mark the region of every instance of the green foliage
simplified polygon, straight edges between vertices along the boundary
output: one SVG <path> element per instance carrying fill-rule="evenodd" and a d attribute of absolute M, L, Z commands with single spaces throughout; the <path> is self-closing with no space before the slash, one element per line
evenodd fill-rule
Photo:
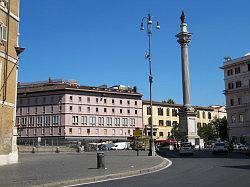
<path fill-rule="evenodd" d="M 168 99 L 161 102 L 171 104 L 176 104 L 176 102 L 172 99 Z"/>
<path fill-rule="evenodd" d="M 177 124 L 173 125 L 173 128 L 171 130 L 171 137 L 170 135 L 169 139 L 180 140 L 181 139 L 181 135 L 179 131 L 179 124 Z"/>
<path fill-rule="evenodd" d="M 204 141 L 213 140 L 217 138 L 220 138 L 222 140 L 227 140 L 228 136 L 227 135 L 227 120 L 224 116 L 224 118 L 216 118 L 212 120 L 209 124 L 199 128 L 198 130 L 198 134 Z"/>

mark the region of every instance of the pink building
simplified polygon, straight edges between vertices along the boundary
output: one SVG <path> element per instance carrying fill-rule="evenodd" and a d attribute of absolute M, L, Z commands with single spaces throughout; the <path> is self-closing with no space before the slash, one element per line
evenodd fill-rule
<path fill-rule="evenodd" d="M 104 85 L 99 87 L 83 86 L 78 85 L 76 81 L 50 80 L 42 82 L 23 83 L 18 84 L 17 113 L 17 121 L 19 140 L 46 139 L 57 138 L 71 140 L 77 140 L 100 139 L 104 140 L 121 139 L 126 139 L 133 136 L 133 130 L 136 128 L 142 128 L 142 94 L 137 93 L 136 87 L 132 88 L 121 86 L 108 87 Z"/>

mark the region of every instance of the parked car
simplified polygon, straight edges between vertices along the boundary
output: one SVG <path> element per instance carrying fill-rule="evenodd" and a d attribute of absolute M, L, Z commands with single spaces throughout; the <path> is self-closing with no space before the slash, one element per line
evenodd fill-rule
<path fill-rule="evenodd" d="M 235 145 L 234 143 L 234 149 L 237 150 L 242 150 L 244 146 L 244 145 L 240 143 L 236 143 Z"/>
<path fill-rule="evenodd" d="M 111 150 L 122 150 L 129 149 L 130 146 L 128 142 L 118 142 L 113 144 L 115 145 L 111 147 Z"/>
<path fill-rule="evenodd" d="M 216 142 L 213 147 L 212 149 L 212 153 L 215 154 L 221 153 L 224 154 L 228 154 L 228 149 L 227 145 L 223 142 Z"/>
<path fill-rule="evenodd" d="M 110 143 L 106 144 L 102 144 L 99 149 L 99 150 L 106 151 L 110 150 L 114 145 L 113 143 Z"/>
<path fill-rule="evenodd" d="M 207 148 L 209 149 L 213 148 L 213 147 L 215 143 L 214 141 L 209 141 L 205 143 L 205 148 Z"/>
<path fill-rule="evenodd" d="M 242 149 L 242 152 L 248 155 L 250 155 L 250 142 L 246 142 L 248 143 L 245 143 Z"/>
<path fill-rule="evenodd" d="M 192 144 L 189 142 L 184 142 L 180 143 L 180 145 L 179 152 L 180 156 L 185 155 L 194 155 L 194 150 Z"/>

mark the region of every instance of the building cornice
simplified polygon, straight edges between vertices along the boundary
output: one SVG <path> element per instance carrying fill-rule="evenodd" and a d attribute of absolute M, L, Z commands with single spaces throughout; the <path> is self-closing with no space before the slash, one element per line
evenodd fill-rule
<path fill-rule="evenodd" d="M 17 21 L 18 22 L 20 22 L 20 18 L 10 11 L 10 17 L 11 17 Z M 0 9 L 6 13 L 7 15 L 8 13 L 8 9 L 6 7 L 0 6 Z"/>

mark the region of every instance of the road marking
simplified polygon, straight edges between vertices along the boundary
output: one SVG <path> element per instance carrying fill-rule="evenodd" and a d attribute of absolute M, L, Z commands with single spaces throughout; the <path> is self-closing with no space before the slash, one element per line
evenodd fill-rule
<path fill-rule="evenodd" d="M 167 168 L 171 166 L 172 165 L 172 161 L 166 158 L 162 158 L 164 159 L 169 162 L 168 163 L 165 167 L 158 169 L 157 169 L 153 171 L 149 171 L 144 173 L 140 173 L 128 176 L 120 177 L 118 177 L 110 179 L 105 179 L 97 181 L 82 183 L 77 184 L 73 185 L 65 186 L 66 187 L 74 187 L 82 185 L 92 184 L 104 182 L 116 180 L 128 178 L 131 178 L 132 177 L 145 175 L 157 172 Z M 140 171 L 142 170 L 138 170 L 136 171 Z"/>

